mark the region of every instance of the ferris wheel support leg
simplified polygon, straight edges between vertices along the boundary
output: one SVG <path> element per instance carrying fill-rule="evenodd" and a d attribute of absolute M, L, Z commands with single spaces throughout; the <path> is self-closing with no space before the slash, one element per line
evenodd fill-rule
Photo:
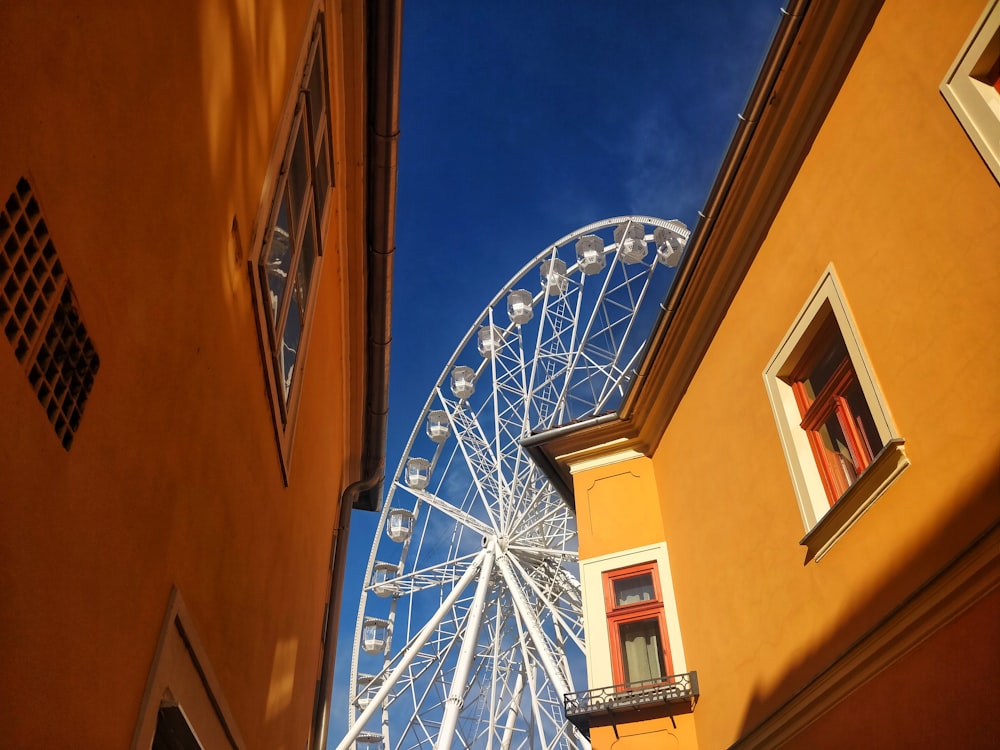
<path fill-rule="evenodd" d="M 509 562 L 505 556 L 499 556 L 497 560 L 497 564 L 506 582 L 517 610 L 539 655 L 544 669 L 553 686 L 561 696 L 571 692 L 551 653 L 542 631 L 524 595 L 521 582 L 517 580 Z"/>
<path fill-rule="evenodd" d="M 513 737 L 518 709 L 521 701 L 524 685 L 524 674 L 523 671 L 518 674 L 513 695 L 504 728 L 504 732 L 501 741 L 500 750 L 509 750 Z"/>
<path fill-rule="evenodd" d="M 400 678 L 449 612 L 464 590 L 479 571 L 486 555 L 485 549 L 480 552 L 432 617 L 425 625 L 397 665 L 385 680 L 382 686 L 372 698 L 367 706 L 338 745 L 336 750 L 348 750 L 371 717 L 380 709 L 381 705 Z"/>
<path fill-rule="evenodd" d="M 497 559 L 496 563 L 506 582 L 516 609 L 542 662 L 542 666 L 552 685 L 559 695 L 564 696 L 571 691 L 548 646 L 544 634 L 525 597 L 520 584 L 507 558 L 501 555 Z M 589 748 L 590 744 L 582 737 L 583 747 Z"/>
<path fill-rule="evenodd" d="M 490 588 L 490 582 L 495 554 L 495 542 L 491 541 L 485 549 L 474 599 L 471 607 L 455 672 L 435 746 L 436 750 L 446 750 L 451 747 L 458 719 L 464 700 L 464 695 L 468 687 L 467 682 L 479 640 L 479 634 L 485 609 L 486 597 Z"/>

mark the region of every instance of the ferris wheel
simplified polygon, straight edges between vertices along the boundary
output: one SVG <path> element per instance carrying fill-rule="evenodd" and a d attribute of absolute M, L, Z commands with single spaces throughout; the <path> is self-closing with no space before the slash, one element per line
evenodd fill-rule
<path fill-rule="evenodd" d="M 689 234 L 682 222 L 629 215 L 589 224 L 545 248 L 501 289 L 469 329 L 434 384 L 413 429 L 387 495 L 372 548 L 358 610 L 348 701 L 351 728 L 337 750 L 403 750 L 458 747 L 502 750 L 587 748 L 588 743 L 565 718 L 562 697 L 585 683 L 584 638 L 574 515 L 522 446 L 523 438 L 562 425 L 617 410 L 630 384 L 648 334 L 670 286 Z"/>

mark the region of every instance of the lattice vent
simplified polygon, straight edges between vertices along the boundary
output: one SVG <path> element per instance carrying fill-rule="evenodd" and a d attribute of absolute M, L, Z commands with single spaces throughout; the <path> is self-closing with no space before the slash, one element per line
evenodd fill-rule
<path fill-rule="evenodd" d="M 0 325 L 64 448 L 68 450 L 72 443 L 99 366 L 99 358 L 82 322 L 72 287 L 59 261 L 47 227 L 29 182 L 22 177 L 0 213 Z"/>

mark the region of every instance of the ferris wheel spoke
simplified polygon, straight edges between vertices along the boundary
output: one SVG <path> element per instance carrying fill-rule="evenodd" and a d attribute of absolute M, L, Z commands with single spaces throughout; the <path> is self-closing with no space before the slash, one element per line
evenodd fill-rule
<path fill-rule="evenodd" d="M 622 367 L 615 377 L 610 377 L 605 381 L 603 389 L 596 400 L 595 413 L 602 413 L 614 394 L 623 397 L 627 386 L 637 364 L 645 352 L 645 344 L 636 349 L 636 350 Z"/>
<path fill-rule="evenodd" d="M 383 596 L 405 596 L 429 589 L 442 587 L 448 584 L 453 584 L 459 580 L 464 570 L 464 565 L 472 562 L 477 556 L 479 552 L 444 561 L 438 564 L 401 574 L 383 577 L 379 576 L 379 580 L 368 584 L 364 590 Z"/>
<path fill-rule="evenodd" d="M 580 333 L 580 345 L 573 348 L 573 353 L 567 364 L 567 375 L 564 382 L 560 400 L 565 400 L 575 381 L 574 377 L 581 360 L 587 358 L 587 348 L 593 346 L 592 339 L 595 321 L 606 314 L 605 308 L 608 290 L 608 286 L 619 263 L 617 255 L 612 255 L 611 269 L 605 277 L 602 285 L 598 293 L 598 298 Z M 585 382 L 590 383 L 591 379 L 586 377 Z M 612 351 L 616 348 L 612 346 Z"/>
<path fill-rule="evenodd" d="M 642 341 L 638 343 L 634 352 L 627 354 L 624 343 L 631 339 L 636 324 L 634 309 L 640 307 L 645 299 L 651 287 L 652 276 L 657 264 L 653 263 L 642 287 L 632 309 L 623 313 L 621 322 L 625 323 L 624 330 L 620 334 L 620 344 L 616 347 L 614 356 L 608 364 L 609 368 L 621 373 L 620 377 L 606 379 L 603 384 L 604 388 L 597 398 L 597 408 L 602 409 L 613 389 L 619 389 L 622 381 L 632 370 L 645 348 L 644 336 Z M 626 363 L 622 364 L 623 354 L 627 359 Z"/>
<path fill-rule="evenodd" d="M 463 409 L 457 409 L 449 415 L 455 428 L 455 438 L 466 465 L 469 469 L 476 496 L 489 521 L 491 528 L 497 528 L 498 524 L 495 507 L 502 490 L 496 480 L 495 468 L 497 460 L 484 436 L 474 415 Z"/>
<path fill-rule="evenodd" d="M 560 613 L 553 600 L 539 585 L 534 576 L 521 565 L 516 556 L 511 556 L 510 559 L 514 567 L 550 615 L 555 626 L 564 628 L 580 650 L 584 652 L 584 645 L 582 637 L 582 630 L 578 633 L 577 628 L 568 623 Z M 572 688 L 571 678 L 567 670 L 566 673 L 568 681 L 567 687 Z M 557 592 L 557 597 L 562 593 Z M 549 581 L 550 587 L 553 582 Z"/>
<path fill-rule="evenodd" d="M 496 564 L 511 594 L 515 610 L 528 633 L 535 651 L 549 679 L 560 694 L 572 693 L 551 652 L 540 623 L 529 603 L 507 557 L 501 556 L 497 558 Z"/>
<path fill-rule="evenodd" d="M 485 555 L 485 550 L 468 569 L 435 613 L 417 635 L 392 671 L 387 677 L 369 704 L 355 722 L 342 742 L 338 746 L 337 750 L 346 750 L 354 741 L 367 721 L 375 714 L 379 706 L 385 699 L 417 655 L 433 634 L 467 586 L 479 571 Z"/>
<path fill-rule="evenodd" d="M 524 556 L 536 559 L 553 558 L 559 558 L 569 561 L 576 561 L 578 558 L 578 554 L 575 550 L 563 549 L 556 549 L 538 546 L 515 543 L 510 543 L 509 549 Z"/>
<path fill-rule="evenodd" d="M 547 745 L 546 741 L 545 726 L 541 715 L 538 697 L 540 693 L 537 683 L 537 675 L 538 669 L 534 666 L 529 666 L 526 672 L 526 677 L 528 685 L 528 700 L 530 711 L 531 737 L 537 734 L 543 746 Z M 524 623 L 519 615 L 515 617 L 518 633 L 518 646 L 527 665 L 536 665 L 534 654 Z"/>
<path fill-rule="evenodd" d="M 398 483 L 398 486 L 428 505 L 440 511 L 465 527 L 484 536 L 489 536 L 493 534 L 493 529 L 474 516 L 455 506 L 435 495 L 425 490 L 417 490 Z"/>
<path fill-rule="evenodd" d="M 644 349 L 645 326 L 652 323 L 657 300 L 664 298 L 674 274 L 659 271 L 657 263 L 673 267 L 688 233 L 681 224 L 645 217 L 617 217 L 590 224 L 556 241 L 526 265 L 484 308 L 431 389 L 391 482 L 361 594 L 352 662 L 349 714 L 353 730 L 366 725 L 365 743 L 391 750 L 426 750 L 451 743 L 481 750 L 574 750 L 590 747 L 565 718 L 562 701 L 583 670 L 582 591 L 576 574 L 577 544 L 574 515 L 520 444 L 530 434 L 617 408 L 626 393 Z M 361 638 L 366 623 L 385 628 L 382 638 Z M 657 259 L 649 261 L 647 227 L 652 227 Z M 496 549 L 492 573 L 481 567 L 489 549 Z M 531 273 L 542 282 L 538 292 L 525 289 Z"/>
<path fill-rule="evenodd" d="M 495 556 L 494 542 L 491 542 L 486 548 L 480 564 L 479 579 L 476 592 L 463 631 L 462 644 L 458 658 L 458 662 L 448 697 L 436 747 L 439 750 L 450 748 L 463 703 L 466 685 L 477 648 L 482 617 L 486 604 L 486 598 Z"/>
<path fill-rule="evenodd" d="M 540 493 L 525 503 L 515 520 L 515 526 L 518 530 L 513 541 L 518 544 L 529 545 L 539 542 L 546 542 L 546 546 L 559 550 L 564 549 L 563 543 L 567 542 L 574 535 L 572 530 L 567 528 L 568 519 L 561 499 L 551 491 Z"/>

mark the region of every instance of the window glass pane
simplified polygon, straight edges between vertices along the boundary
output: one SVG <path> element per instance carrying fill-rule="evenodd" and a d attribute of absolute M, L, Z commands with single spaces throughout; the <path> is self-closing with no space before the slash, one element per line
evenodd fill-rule
<path fill-rule="evenodd" d="M 310 211 L 308 216 L 302 241 L 301 254 L 303 272 L 302 287 L 304 294 L 307 294 L 310 284 L 312 271 L 317 252 L 315 234 L 315 224 L 312 211 Z"/>
<path fill-rule="evenodd" d="M 311 128 L 314 139 L 318 139 L 320 127 L 325 114 L 326 94 L 324 83 L 325 77 L 324 72 L 323 45 L 319 44 L 315 53 L 314 62 L 307 85 L 309 99 Z"/>
<path fill-rule="evenodd" d="M 856 428 L 861 439 L 863 449 L 867 451 L 866 462 L 871 462 L 874 456 L 883 446 L 866 398 L 859 382 L 854 381 L 848 388 L 843 395 L 848 404 Z"/>
<path fill-rule="evenodd" d="M 624 623 L 619 626 L 620 641 L 623 653 L 624 679 L 626 683 L 634 683 L 666 677 L 658 619 L 654 618 L 637 622 Z"/>
<path fill-rule="evenodd" d="M 629 578 L 617 580 L 613 582 L 615 606 L 623 606 L 655 599 L 655 591 L 651 572 Z"/>
<path fill-rule="evenodd" d="M 830 474 L 838 497 L 857 479 L 858 472 L 836 412 L 834 412 L 816 432 L 820 439 L 826 462 L 830 470 Z"/>
<path fill-rule="evenodd" d="M 276 219 L 273 227 L 269 245 L 266 252 L 261 260 L 261 265 L 264 271 L 269 301 L 270 316 L 272 327 L 276 325 L 278 317 L 278 312 L 287 282 L 291 263 L 291 239 L 289 233 L 288 206 L 286 198 L 283 196 L 280 202 Z"/>
<path fill-rule="evenodd" d="M 291 216 L 296 229 L 301 218 L 301 213 L 306 201 L 309 184 L 309 159 L 306 138 L 304 118 L 299 118 L 289 168 L 288 180 Z"/>
<path fill-rule="evenodd" d="M 301 258 L 300 259 L 292 292 L 292 297 L 282 336 L 281 348 L 279 354 L 279 361 L 283 382 L 283 391 L 286 403 L 289 395 L 293 378 L 302 329 L 302 323 L 304 319 L 305 305 L 304 268 Z"/>
<path fill-rule="evenodd" d="M 326 199 L 329 189 L 331 183 L 328 156 L 328 142 L 325 138 L 318 143 L 317 154 L 317 163 L 314 173 L 314 177 L 316 192 L 316 208 L 317 216 L 321 219 L 325 207 Z"/>
<path fill-rule="evenodd" d="M 203 750 L 201 746 L 191 729 L 179 706 L 160 705 L 151 750 Z"/>
<path fill-rule="evenodd" d="M 810 403 L 814 400 L 816 396 L 828 382 L 838 367 L 848 357 L 846 346 L 838 333 L 830 343 L 830 347 L 820 359 L 817 365 L 813 368 L 802 382 Z"/>

